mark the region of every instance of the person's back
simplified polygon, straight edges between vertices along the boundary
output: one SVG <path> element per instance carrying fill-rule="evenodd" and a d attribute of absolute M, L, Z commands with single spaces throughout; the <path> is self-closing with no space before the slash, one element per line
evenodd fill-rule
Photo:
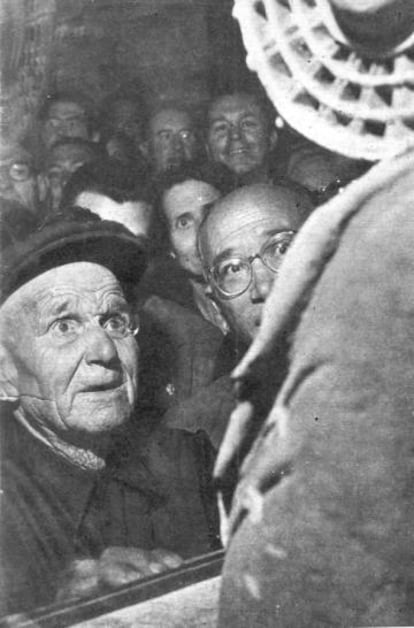
<path fill-rule="evenodd" d="M 274 298 L 269 304 L 278 322 L 299 313 L 291 294 L 299 295 L 303 311 L 292 342 L 290 371 L 252 452 L 245 464 L 233 505 L 231 521 L 235 535 L 229 547 L 223 585 L 220 626 L 412 625 L 414 619 L 412 562 L 414 499 L 412 407 L 413 403 L 413 253 L 414 223 L 412 219 L 414 152 L 381 165 L 325 207 L 316 212 L 305 227 L 280 276 L 278 300 L 282 304 L 276 315 Z M 294 265 L 301 280 L 292 285 L 288 275 Z"/>

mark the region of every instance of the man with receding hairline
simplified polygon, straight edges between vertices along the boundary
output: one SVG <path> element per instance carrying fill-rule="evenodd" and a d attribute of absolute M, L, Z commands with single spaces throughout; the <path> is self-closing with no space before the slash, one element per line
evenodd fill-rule
<path fill-rule="evenodd" d="M 260 325 L 262 309 L 276 276 L 284 255 L 295 235 L 313 207 L 305 191 L 287 183 L 282 186 L 273 186 L 265 184 L 257 184 L 240 188 L 229 195 L 217 201 L 201 226 L 199 234 L 199 247 L 206 277 L 209 283 L 211 296 L 218 304 L 233 332 L 241 342 L 247 345 L 251 342 Z"/>

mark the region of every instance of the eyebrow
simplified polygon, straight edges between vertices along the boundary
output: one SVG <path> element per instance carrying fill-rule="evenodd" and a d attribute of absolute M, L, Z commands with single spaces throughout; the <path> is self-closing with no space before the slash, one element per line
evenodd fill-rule
<path fill-rule="evenodd" d="M 221 261 L 230 257 L 234 257 L 236 254 L 236 252 L 234 248 L 227 248 L 220 253 L 215 257 L 213 262 L 210 268 L 221 262 Z"/>
<path fill-rule="evenodd" d="M 192 217 L 192 215 L 190 211 L 185 211 L 177 215 L 177 217 L 175 218 L 175 222 L 176 221 L 183 217 Z"/>
<path fill-rule="evenodd" d="M 45 304 L 44 307 L 41 301 L 39 304 L 41 311 L 41 315 L 49 318 L 60 315 L 65 312 L 66 313 L 71 311 L 75 307 L 76 303 L 76 298 L 65 298 L 64 300 L 56 302 L 56 301 L 52 296 L 53 301 L 52 304 Z"/>

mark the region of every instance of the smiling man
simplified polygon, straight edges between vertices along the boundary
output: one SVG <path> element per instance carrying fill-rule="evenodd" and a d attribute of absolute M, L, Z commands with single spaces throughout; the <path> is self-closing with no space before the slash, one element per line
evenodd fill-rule
<path fill-rule="evenodd" d="M 269 167 L 270 153 L 277 143 L 278 135 L 263 102 L 254 94 L 240 92 L 221 96 L 211 104 L 208 113 L 207 148 L 211 161 L 223 164 L 236 176 L 240 183 L 248 184 L 270 181 Z"/>
<path fill-rule="evenodd" d="M 292 185 L 274 186 L 262 184 L 243 187 L 217 201 L 200 228 L 199 237 L 199 246 L 207 279 L 213 296 L 235 335 L 247 346 L 256 334 L 260 324 L 263 307 L 284 256 L 296 233 L 312 209 L 311 203 L 306 193 Z"/>

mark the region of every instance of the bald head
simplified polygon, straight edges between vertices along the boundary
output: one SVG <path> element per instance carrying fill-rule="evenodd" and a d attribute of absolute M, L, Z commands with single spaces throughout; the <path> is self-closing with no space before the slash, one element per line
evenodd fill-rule
<path fill-rule="evenodd" d="M 270 290 L 283 256 L 289 245 L 291 240 L 312 210 L 312 205 L 306 193 L 292 186 L 274 186 L 263 184 L 241 187 L 229 195 L 217 201 L 202 224 L 199 233 L 199 248 L 206 276 L 212 291 L 233 331 L 247 343 L 251 341 L 260 324 L 262 308 Z"/>
<path fill-rule="evenodd" d="M 216 253 L 220 248 L 222 240 L 227 240 L 262 223 L 269 223 L 273 229 L 297 231 L 306 219 L 313 207 L 305 191 L 301 191 L 293 186 L 274 186 L 266 184 L 256 184 L 239 188 L 216 202 L 201 226 L 199 236 L 199 248 L 205 266 L 209 267 L 213 261 Z"/>

